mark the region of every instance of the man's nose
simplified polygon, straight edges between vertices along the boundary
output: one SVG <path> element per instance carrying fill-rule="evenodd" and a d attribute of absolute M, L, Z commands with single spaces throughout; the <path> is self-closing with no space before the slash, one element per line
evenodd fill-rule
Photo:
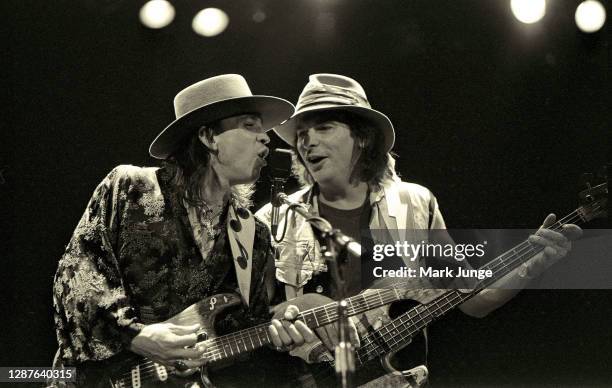
<path fill-rule="evenodd" d="M 266 132 L 261 132 L 258 134 L 258 138 L 257 140 L 262 143 L 267 145 L 270 141 L 270 139 Z"/>
<path fill-rule="evenodd" d="M 318 139 L 316 135 L 316 131 L 312 130 L 314 129 L 309 129 L 302 134 L 301 137 L 302 146 L 306 148 L 314 146 L 314 145 L 318 144 Z"/>

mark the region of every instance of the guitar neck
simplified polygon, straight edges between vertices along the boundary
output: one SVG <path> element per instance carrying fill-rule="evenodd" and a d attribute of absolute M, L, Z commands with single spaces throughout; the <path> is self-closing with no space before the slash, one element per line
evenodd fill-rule
<path fill-rule="evenodd" d="M 364 337 L 360 348 L 356 354 L 357 363 L 363 364 L 386 354 L 400 349 L 406 346 L 417 333 L 435 320 L 474 296 L 500 279 L 543 250 L 543 246 L 531 244 L 527 239 L 492 260 L 481 268 L 487 270 L 491 270 L 492 276 L 481 281 L 468 294 L 457 290 L 448 290 L 429 303 L 416 306 L 393 320 L 371 334 Z M 563 225 L 568 223 L 581 224 L 587 221 L 583 215 L 584 208 L 579 208 L 548 228 L 552 230 L 559 231 Z"/>
<path fill-rule="evenodd" d="M 261 347 L 272 343 L 268 330 L 269 322 L 226 335 L 213 338 L 208 341 L 210 346 L 205 356 L 212 361 L 219 361 L 252 351 Z M 348 305 L 347 313 L 350 317 L 386 304 L 402 299 L 402 295 L 396 288 L 370 290 L 347 299 Z M 302 321 L 311 329 L 317 328 L 334 322 L 339 319 L 337 308 L 337 303 L 333 302 L 325 305 L 301 312 L 296 319 Z"/>

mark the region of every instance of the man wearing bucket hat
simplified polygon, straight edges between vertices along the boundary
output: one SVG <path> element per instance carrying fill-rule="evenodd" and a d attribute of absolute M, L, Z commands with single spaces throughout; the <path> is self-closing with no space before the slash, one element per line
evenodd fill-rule
<path fill-rule="evenodd" d="M 273 254 L 268 229 L 246 209 L 250 202 L 250 185 L 257 179 L 268 152 L 268 130 L 289 118 L 294 111 L 293 105 L 282 98 L 252 94 L 245 79 L 241 75 L 227 74 L 200 81 L 179 92 L 174 100 L 176 119 L 155 138 L 149 150 L 152 157 L 163 160 L 161 168 L 143 168 L 125 165 L 114 168 L 96 189 L 59 263 L 54 282 L 55 319 L 59 348 L 56 358 L 59 364 L 80 366 L 104 360 L 128 350 L 175 369 L 194 368 L 206 362 L 205 349 L 196 347 L 198 325 L 184 326 L 162 322 L 207 296 L 239 290 L 242 301 L 241 308 L 225 317 L 220 324 L 223 331 L 232 332 L 269 319 L 270 285 L 273 279 L 269 274 L 273 264 Z"/>
<path fill-rule="evenodd" d="M 395 162 L 390 152 L 395 141 L 395 131 L 387 115 L 371 108 L 363 87 L 355 80 L 345 76 L 333 74 L 313 74 L 299 97 L 295 113 L 290 120 L 275 128 L 275 132 L 294 149 L 293 169 L 304 188 L 288 197 L 294 202 L 303 202 L 311 210 L 330 221 L 332 225 L 358 240 L 364 237 L 373 241 L 374 230 L 378 241 L 419 243 L 423 234 L 416 231 L 445 230 L 446 226 L 435 197 L 426 187 L 401 181 L 395 171 Z M 303 218 L 293 211 L 287 220 L 287 208 L 280 207 L 279 234 L 284 230 L 285 238 L 278 246 L 279 256 L 276 261 L 276 279 L 285 285 L 286 298 L 290 299 L 303 293 L 316 292 L 335 298 L 336 292 L 320 248 L 324 242 Z M 536 276 L 558 259 L 566 254 L 571 245 L 569 239 L 578 237 L 581 231 L 576 225 L 564 225 L 564 234 L 542 228 L 531 239 L 535 243 L 543 245 L 546 250 L 498 281 L 499 288 L 485 290 L 460 306 L 466 314 L 481 317 L 508 301 L 522 288 L 531 277 Z M 348 294 L 353 295 L 368 285 L 363 282 L 369 267 L 367 258 L 344 257 L 344 274 Z M 376 327 L 389 320 L 386 309 L 378 309 L 367 314 L 366 321 Z M 315 343 L 308 343 L 291 352 L 311 362 Z M 268 203 L 255 214 L 270 225 L 272 205 Z M 321 339 L 330 350 L 334 342 L 333 333 L 319 332 Z M 436 234 L 441 241 L 452 243 L 450 236 L 445 232 Z M 549 215 L 544 222 L 545 227 L 555 223 L 555 215 Z M 357 322 L 362 334 L 364 327 Z M 459 265 L 470 267 L 463 261 Z M 290 314 L 298 312 L 293 307 Z"/>

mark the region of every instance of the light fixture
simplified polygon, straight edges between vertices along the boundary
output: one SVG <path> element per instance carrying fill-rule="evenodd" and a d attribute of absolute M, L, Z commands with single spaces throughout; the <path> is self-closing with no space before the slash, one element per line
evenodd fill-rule
<path fill-rule="evenodd" d="M 511 0 L 511 9 L 515 17 L 521 22 L 527 24 L 531 24 L 536 22 L 540 20 L 544 17 L 546 10 L 546 0 Z"/>
<path fill-rule="evenodd" d="M 174 20 L 175 14 L 175 8 L 166 0 L 151 0 L 144 4 L 140 10 L 139 15 L 140 21 L 147 27 L 153 29 L 159 29 L 167 26 Z"/>
<path fill-rule="evenodd" d="M 601 29 L 605 23 L 606 17 L 606 12 L 604 7 L 599 1 L 593 0 L 586 0 L 577 7 L 575 14 L 575 22 L 580 30 L 586 33 L 592 33 Z"/>
<path fill-rule="evenodd" d="M 229 23 L 229 17 L 223 10 L 216 8 L 206 8 L 197 13 L 194 18 L 192 24 L 193 30 L 200 35 L 207 37 L 212 37 L 218 35 L 224 31 Z"/>

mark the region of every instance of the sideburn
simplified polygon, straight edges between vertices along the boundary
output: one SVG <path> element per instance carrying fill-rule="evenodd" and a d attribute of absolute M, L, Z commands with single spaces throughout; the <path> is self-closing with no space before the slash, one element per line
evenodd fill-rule
<path fill-rule="evenodd" d="M 366 141 L 358 138 L 351 134 L 354 140 L 353 150 L 352 151 L 351 163 L 352 167 L 351 174 L 349 178 L 349 183 L 357 183 L 361 181 L 363 168 L 362 163 L 362 154 L 365 149 L 365 145 L 361 146 L 362 143 L 363 145 Z"/>

